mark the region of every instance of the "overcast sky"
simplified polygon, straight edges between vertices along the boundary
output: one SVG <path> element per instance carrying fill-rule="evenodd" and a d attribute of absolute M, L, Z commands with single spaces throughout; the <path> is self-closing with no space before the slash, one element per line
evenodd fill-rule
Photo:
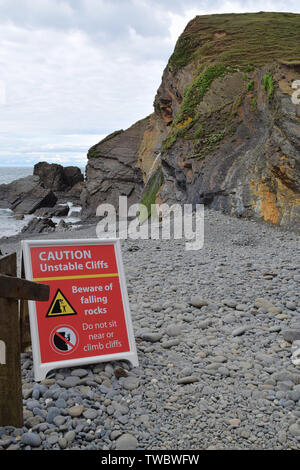
<path fill-rule="evenodd" d="M 0 0 L 0 165 L 32 165 L 39 161 L 44 161 L 85 166 L 88 148 L 116 129 L 124 129 L 153 111 L 153 100 L 164 69 L 178 37 L 190 19 L 199 14 L 258 11 L 283 11 L 300 12 L 299 0 L 286 1 L 276 0 L 219 0 L 212 2 L 207 0 Z"/>

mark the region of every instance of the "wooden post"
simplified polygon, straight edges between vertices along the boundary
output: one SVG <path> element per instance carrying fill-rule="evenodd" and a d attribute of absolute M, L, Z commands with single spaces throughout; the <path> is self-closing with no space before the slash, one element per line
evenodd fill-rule
<path fill-rule="evenodd" d="M 47 301 L 49 298 L 49 286 L 37 283 L 16 277 L 16 253 L 0 259 L 0 367 L 0 426 L 6 426 L 23 427 L 23 421 L 22 389 L 21 372 L 21 362 L 20 358 L 21 350 L 20 319 L 19 320 L 18 298 L 24 302 L 28 300 Z"/>
<path fill-rule="evenodd" d="M 0 333 L 1 349 L 0 374 L 0 426 L 4 426 L 8 425 L 16 427 L 23 427 L 23 422 L 22 388 L 21 375 L 20 348 L 20 331 L 19 324 L 18 299 L 0 297 Z M 16 276 L 16 253 L 0 259 L 0 272 L 6 275 Z"/>
<path fill-rule="evenodd" d="M 20 303 L 20 335 L 21 349 L 21 353 L 26 351 L 27 349 L 31 347 L 31 338 L 30 327 L 29 314 L 28 301 L 26 300 L 21 300 Z M 22 255 L 21 268 L 21 278 L 25 278 L 25 270 L 23 257 Z"/>
<path fill-rule="evenodd" d="M 22 296 L 20 303 L 20 334 L 21 348 L 21 352 L 25 352 L 29 348 L 31 347 L 31 341 L 30 324 L 29 315 L 28 302 L 27 298 Z M 34 284 L 39 287 L 36 289 L 29 289 L 30 295 L 31 300 L 48 300 L 49 292 L 49 287 L 42 284 Z M 21 278 L 24 279 L 25 277 L 24 261 L 22 257 L 21 270 Z M 33 299 L 32 296 L 33 292 L 34 292 L 41 297 Z"/>

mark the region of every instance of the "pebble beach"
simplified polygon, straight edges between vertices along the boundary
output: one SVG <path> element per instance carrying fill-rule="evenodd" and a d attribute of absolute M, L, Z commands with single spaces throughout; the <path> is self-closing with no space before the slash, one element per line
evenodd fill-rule
<path fill-rule="evenodd" d="M 197 251 L 186 251 L 184 240 L 122 240 L 121 245 L 139 364 L 137 368 L 125 361 L 92 364 L 77 368 L 54 369 L 39 383 L 34 382 L 31 350 L 22 354 L 22 383 L 24 424 L 22 428 L 0 427 L 0 449 L 19 450 L 262 450 L 300 449 L 300 367 L 292 363 L 292 352 L 300 338 L 300 255 L 299 232 L 290 232 L 249 220 L 235 218 L 206 209 L 204 247 Z M 96 238 L 95 225 L 63 233 L 63 238 Z M 20 236 L 0 240 L 1 253 L 20 252 Z M 35 238 L 62 238 L 62 233 L 41 234 Z"/>

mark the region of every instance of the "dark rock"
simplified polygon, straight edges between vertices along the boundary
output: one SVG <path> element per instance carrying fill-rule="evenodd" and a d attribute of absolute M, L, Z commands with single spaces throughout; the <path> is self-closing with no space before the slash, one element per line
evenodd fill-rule
<path fill-rule="evenodd" d="M 123 377 L 127 377 L 128 375 L 128 373 L 124 368 L 120 367 L 116 367 L 114 370 L 114 375 L 118 378 Z"/>
<path fill-rule="evenodd" d="M 63 231 L 67 230 L 70 226 L 71 224 L 66 223 L 62 218 L 58 224 L 56 228 L 58 232 L 59 231 Z"/>
<path fill-rule="evenodd" d="M 51 219 L 45 218 L 44 219 L 40 218 L 33 218 L 29 223 L 27 226 L 23 227 L 22 232 L 23 233 L 34 233 L 53 232 L 55 229 L 56 225 Z"/>
<path fill-rule="evenodd" d="M 38 216 L 39 217 L 58 217 L 67 216 L 69 211 L 69 206 L 67 205 L 55 205 L 54 207 L 50 208 L 43 207 L 35 211 L 34 215 Z"/>
<path fill-rule="evenodd" d="M 12 210 L 19 214 L 32 214 L 38 209 L 42 207 L 52 207 L 57 203 L 57 198 L 54 193 L 50 190 L 42 188 L 41 186 L 37 186 L 30 192 L 25 195 L 23 200 L 16 202 L 12 205 Z"/>
<path fill-rule="evenodd" d="M 8 184 L 0 185 L 0 207 L 11 208 L 16 214 L 31 214 L 38 209 L 44 207 L 52 207 L 56 204 L 57 198 L 52 191 L 41 186 L 39 176 L 29 176 L 27 177 L 18 179 Z"/>
<path fill-rule="evenodd" d="M 56 164 L 50 164 L 46 162 L 40 162 L 34 166 L 34 175 L 39 176 L 41 185 L 45 188 L 51 189 L 52 191 L 59 192 L 64 191 L 71 188 L 78 183 L 82 182 L 84 178 L 79 168 L 74 166 L 63 167 L 62 165 Z"/>
<path fill-rule="evenodd" d="M 54 191 L 64 191 L 68 186 L 66 175 L 65 177 L 63 166 L 58 164 L 50 164 L 46 162 L 38 162 L 34 167 L 33 174 L 39 176 L 41 185 L 45 188 L 50 189 Z"/>
<path fill-rule="evenodd" d="M 38 176 L 30 176 L 32 175 L 16 180 L 8 184 L 4 184 L 0 185 L 0 208 L 9 208 L 11 209 L 18 204 L 29 194 L 36 189 L 39 185 L 40 181 Z"/>
<path fill-rule="evenodd" d="M 84 183 L 83 182 L 79 182 L 77 183 L 65 192 L 65 196 L 67 200 L 80 199 L 81 194 L 84 187 Z"/>
<path fill-rule="evenodd" d="M 69 166 L 63 168 L 65 177 L 68 187 L 72 188 L 73 187 L 79 183 L 83 182 L 84 178 L 80 168 L 79 168 L 75 166 Z"/>
<path fill-rule="evenodd" d="M 88 153 L 88 163 L 86 169 L 86 181 L 81 198 L 85 214 L 95 215 L 96 210 L 98 205 L 104 202 L 113 204 L 117 208 L 119 204 L 119 195 L 127 196 L 129 205 L 138 202 L 143 185 L 143 180 L 141 172 L 137 165 L 138 155 L 139 149 L 143 135 L 148 125 L 148 120 L 147 118 L 138 122 L 125 131 L 118 131 L 109 136 L 91 148 Z"/>

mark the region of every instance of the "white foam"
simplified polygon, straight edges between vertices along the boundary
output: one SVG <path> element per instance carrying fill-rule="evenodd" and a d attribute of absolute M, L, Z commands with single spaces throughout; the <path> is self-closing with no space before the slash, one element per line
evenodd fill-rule
<path fill-rule="evenodd" d="M 35 215 L 25 215 L 23 219 L 19 220 L 17 219 L 13 211 L 9 209 L 0 209 L 0 237 L 7 237 L 16 235 L 21 232 L 22 228 L 27 225 L 34 216 Z"/>

